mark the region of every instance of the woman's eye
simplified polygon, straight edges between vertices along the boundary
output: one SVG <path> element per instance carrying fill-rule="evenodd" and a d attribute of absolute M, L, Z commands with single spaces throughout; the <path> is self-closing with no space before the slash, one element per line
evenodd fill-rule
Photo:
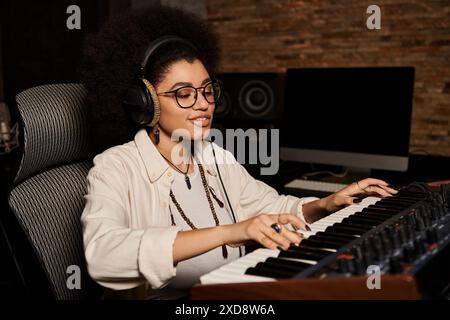
<path fill-rule="evenodd" d="M 191 93 L 192 94 L 191 90 L 180 90 L 179 92 L 178 90 L 177 96 L 180 98 L 186 98 L 190 97 Z"/>

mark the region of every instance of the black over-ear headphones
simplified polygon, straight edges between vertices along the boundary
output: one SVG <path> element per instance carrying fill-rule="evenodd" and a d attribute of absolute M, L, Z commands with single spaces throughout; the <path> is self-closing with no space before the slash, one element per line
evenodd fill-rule
<path fill-rule="evenodd" d="M 159 120 L 160 111 L 159 102 L 156 91 L 152 84 L 145 78 L 145 69 L 149 60 L 156 50 L 169 43 L 178 43 L 186 45 L 197 51 L 196 47 L 189 41 L 180 37 L 172 35 L 166 35 L 158 38 L 151 42 L 147 48 L 143 59 L 140 65 L 138 73 L 132 85 L 126 90 L 122 104 L 125 110 L 133 123 L 141 127 L 146 126 L 153 127 Z"/>

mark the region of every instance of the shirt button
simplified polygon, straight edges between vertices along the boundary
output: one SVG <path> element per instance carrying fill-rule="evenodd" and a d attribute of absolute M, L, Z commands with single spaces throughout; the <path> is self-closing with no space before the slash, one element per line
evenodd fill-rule
<path fill-rule="evenodd" d="M 168 171 L 167 174 L 168 177 L 171 177 L 172 176 L 172 172 L 170 171 Z"/>
<path fill-rule="evenodd" d="M 161 204 L 161 207 L 166 207 L 167 206 L 167 202 L 165 201 L 164 200 Z"/>

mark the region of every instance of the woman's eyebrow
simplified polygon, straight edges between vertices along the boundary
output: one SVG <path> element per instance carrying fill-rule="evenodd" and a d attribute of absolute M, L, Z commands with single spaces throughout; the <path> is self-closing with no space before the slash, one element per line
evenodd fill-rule
<path fill-rule="evenodd" d="M 202 85 L 203 85 L 211 81 L 211 79 L 209 78 L 207 78 L 203 80 L 201 84 Z"/>
<path fill-rule="evenodd" d="M 190 82 L 178 82 L 174 84 L 168 91 L 172 90 L 173 89 L 178 86 L 192 86 L 194 85 Z M 203 85 L 211 81 L 211 79 L 209 78 L 207 78 L 202 81 L 201 85 Z"/>

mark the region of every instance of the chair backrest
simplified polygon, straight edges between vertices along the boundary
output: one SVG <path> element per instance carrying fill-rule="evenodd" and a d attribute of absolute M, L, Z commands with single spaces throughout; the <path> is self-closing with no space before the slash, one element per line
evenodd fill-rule
<path fill-rule="evenodd" d="M 87 139 L 87 123 L 83 105 L 86 94 L 85 88 L 80 84 L 52 84 L 32 88 L 18 94 L 16 98 L 21 123 L 20 130 L 23 153 L 19 168 L 14 179 L 14 185 L 8 193 L 8 203 L 13 215 L 18 221 L 25 236 L 31 245 L 40 263 L 55 299 L 80 299 L 95 298 L 99 296 L 99 288 L 88 275 L 84 255 L 80 218 L 84 205 L 84 195 L 86 191 L 86 178 L 92 162 Z M 77 287 L 78 279 L 81 283 L 81 288 Z"/>

